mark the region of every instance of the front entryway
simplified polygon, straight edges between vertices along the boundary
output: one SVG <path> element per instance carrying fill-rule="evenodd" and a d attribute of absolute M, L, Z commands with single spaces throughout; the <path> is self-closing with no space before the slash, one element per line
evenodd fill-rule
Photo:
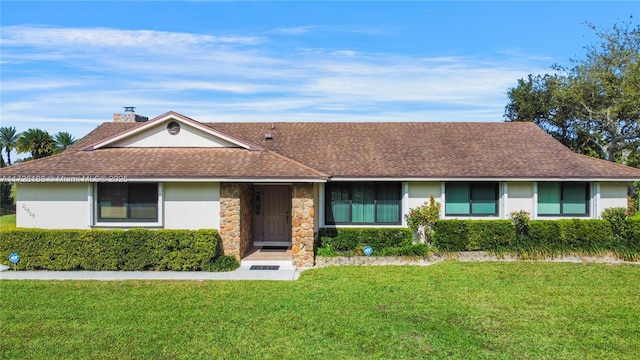
<path fill-rule="evenodd" d="M 270 186 L 265 185 L 263 186 L 254 186 L 254 221 L 253 246 L 282 246 L 287 247 L 291 246 L 291 187 L 278 185 Z"/>

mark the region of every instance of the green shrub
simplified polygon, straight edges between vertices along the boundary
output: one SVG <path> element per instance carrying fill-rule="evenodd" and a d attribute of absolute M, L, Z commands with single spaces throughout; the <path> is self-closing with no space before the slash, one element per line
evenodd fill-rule
<path fill-rule="evenodd" d="M 411 230 L 404 228 L 342 228 L 338 229 L 332 228 L 324 228 L 319 231 L 320 243 L 318 249 L 330 249 L 338 253 L 349 255 L 362 255 L 361 249 L 367 246 L 372 246 L 374 253 L 377 256 L 382 249 L 396 247 L 400 247 L 412 244 L 413 236 Z M 325 252 L 329 250 L 319 250 Z"/>
<path fill-rule="evenodd" d="M 597 254 L 614 250 L 611 246 L 611 241 L 613 236 L 610 225 L 605 220 L 583 219 L 565 219 L 561 220 L 535 220 L 530 223 L 529 235 L 517 243 L 517 251 L 522 254 L 535 257 L 554 256 L 566 254 Z"/>
<path fill-rule="evenodd" d="M 220 254 L 220 237 L 217 230 L 149 230 L 145 229 L 119 230 L 52 230 L 30 229 L 2 230 L 0 238 L 0 258 L 4 263 L 11 252 L 19 253 L 21 260 L 17 268 L 31 270 L 121 270 L 129 271 L 152 270 L 206 270 L 211 262 Z"/>
<path fill-rule="evenodd" d="M 503 220 L 442 220 L 437 222 L 434 227 L 434 245 L 438 250 L 447 252 L 470 251 L 480 250 L 495 253 L 512 252 L 523 258 L 541 258 L 549 256 L 559 256 L 567 254 L 578 254 L 593 255 L 611 252 L 623 259 L 632 260 L 640 258 L 640 222 L 631 221 L 627 220 L 621 235 L 615 236 L 608 221 L 596 219 L 563 219 L 561 220 L 537 220 L 528 222 L 527 231 L 522 235 L 516 237 L 516 229 L 513 223 Z"/>
<path fill-rule="evenodd" d="M 469 239 L 468 232 L 468 225 L 471 221 L 459 220 L 440 220 L 434 224 L 433 244 L 437 248 L 442 251 L 454 252 L 467 251 Z"/>
<path fill-rule="evenodd" d="M 528 233 L 530 218 L 530 213 L 523 210 L 518 210 L 520 211 L 515 211 L 510 213 L 510 219 L 515 227 L 516 235 L 518 237 L 526 236 Z"/>
<path fill-rule="evenodd" d="M 477 250 L 481 250 L 495 252 L 500 252 L 510 248 L 515 241 L 516 234 L 514 225 L 508 220 L 478 220 L 476 221 L 470 221 L 467 226 L 468 241 L 466 250 L 470 251 Z"/>
<path fill-rule="evenodd" d="M 632 215 L 627 208 L 618 207 L 616 208 L 608 208 L 603 211 L 601 215 L 602 219 L 607 220 L 610 224 L 612 228 L 614 235 L 619 236 L 624 236 L 623 234 L 625 231 L 626 226 L 628 217 Z"/>
<path fill-rule="evenodd" d="M 612 247 L 617 255 L 623 259 L 629 261 L 636 261 L 640 260 L 640 221 L 631 220 L 627 222 L 624 233 L 612 240 Z"/>
<path fill-rule="evenodd" d="M 234 256 L 223 255 L 216 258 L 213 262 L 209 263 L 208 270 L 214 272 L 221 272 L 232 271 L 238 268 L 240 265 L 238 261 Z"/>
<path fill-rule="evenodd" d="M 333 249 L 331 244 L 327 242 L 327 244 L 316 249 L 316 256 L 333 257 L 337 256 L 340 254 L 335 250 Z"/>

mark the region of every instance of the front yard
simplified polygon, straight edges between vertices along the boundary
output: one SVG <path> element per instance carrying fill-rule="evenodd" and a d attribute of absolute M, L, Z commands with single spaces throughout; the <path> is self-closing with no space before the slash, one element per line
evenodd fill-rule
<path fill-rule="evenodd" d="M 640 265 L 575 264 L 538 262 L 464 263 L 451 261 L 427 267 L 332 267 L 305 271 L 296 282 L 237 281 L 185 282 L 154 281 L 86 282 L 0 281 L 0 359 L 207 359 L 268 358 L 276 359 L 447 358 L 512 359 L 516 358 L 633 359 L 640 353 Z"/>
<path fill-rule="evenodd" d="M 0 229 L 12 229 L 16 227 L 16 214 L 12 214 L 8 215 L 0 216 Z"/>

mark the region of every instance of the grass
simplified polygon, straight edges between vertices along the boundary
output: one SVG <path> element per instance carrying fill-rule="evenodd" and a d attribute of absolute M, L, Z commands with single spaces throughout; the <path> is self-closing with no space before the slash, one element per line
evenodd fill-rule
<path fill-rule="evenodd" d="M 0 216 L 0 229 L 12 229 L 16 227 L 16 215 L 14 214 L 10 214 L 12 215 L 8 215 Z"/>
<path fill-rule="evenodd" d="M 7 359 L 307 359 L 408 359 L 426 358 L 491 359 L 633 359 L 640 353 L 640 291 L 636 285 L 640 276 L 640 266 L 521 262 L 474 263 L 446 262 L 428 267 L 333 267 L 305 271 L 297 282 L 239 281 L 183 282 L 159 281 L 93 282 L 63 281 L 0 281 L 0 358 Z"/>
<path fill-rule="evenodd" d="M 640 211 L 637 212 L 632 216 L 629 218 L 632 220 L 640 221 Z"/>

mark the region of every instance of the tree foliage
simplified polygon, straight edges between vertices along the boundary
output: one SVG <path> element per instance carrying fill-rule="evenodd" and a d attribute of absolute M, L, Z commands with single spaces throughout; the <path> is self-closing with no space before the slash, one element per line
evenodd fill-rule
<path fill-rule="evenodd" d="M 613 161 L 635 165 L 639 163 L 640 135 L 640 26 L 633 27 L 629 24 L 616 25 L 606 30 L 601 30 L 594 25 L 588 24 L 600 39 L 597 44 L 585 47 L 586 55 L 584 59 L 572 60 L 572 67 L 552 66 L 553 74 L 531 74 L 525 79 L 519 79 L 516 87 L 509 89 L 508 93 L 509 101 L 505 109 L 505 118 L 509 121 L 532 121 L 568 147 L 577 152 Z"/>
<path fill-rule="evenodd" d="M 54 135 L 55 146 L 54 147 L 54 153 L 59 153 L 65 150 L 76 142 L 76 140 L 70 133 L 66 132 L 59 132 Z"/>
<path fill-rule="evenodd" d="M 11 157 L 10 152 L 16 148 L 16 144 L 18 137 L 15 127 L 0 127 L 0 154 L 3 148 L 6 151 L 7 159 L 6 165 L 11 165 Z"/>
<path fill-rule="evenodd" d="M 16 146 L 17 151 L 21 153 L 31 153 L 31 156 L 35 159 L 42 158 L 53 154 L 55 150 L 55 142 L 52 136 L 46 131 L 39 129 L 35 129 L 31 128 L 19 135 Z"/>

